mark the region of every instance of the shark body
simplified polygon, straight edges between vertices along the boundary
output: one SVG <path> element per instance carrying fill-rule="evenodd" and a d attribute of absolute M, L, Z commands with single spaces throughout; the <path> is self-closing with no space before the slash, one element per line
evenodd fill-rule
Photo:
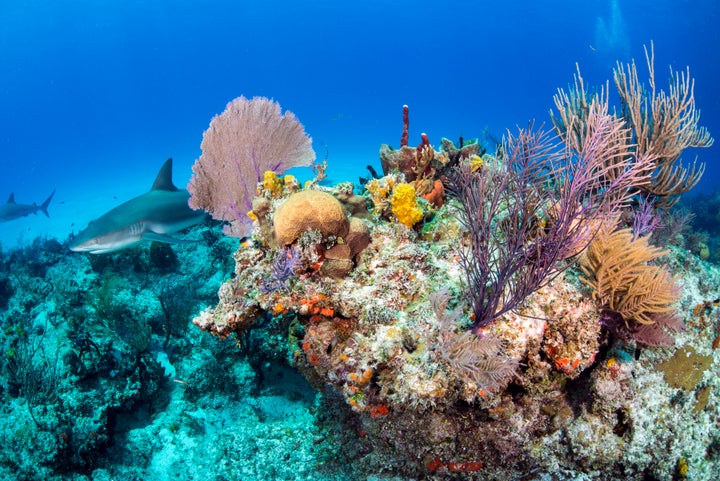
<path fill-rule="evenodd" d="M 14 193 L 11 193 L 6 204 L 0 206 L 0 222 L 14 220 L 31 214 L 35 214 L 39 211 L 43 212 L 48 218 L 49 216 L 47 208 L 55 193 L 55 189 L 41 205 L 34 204 L 19 204 L 14 201 Z"/>
<path fill-rule="evenodd" d="M 201 222 L 207 215 L 202 211 L 194 211 L 188 205 L 189 194 L 187 190 L 178 189 L 172 182 L 172 159 L 168 159 L 161 168 L 150 191 L 119 205 L 97 219 L 89 223 L 88 227 L 71 240 L 69 247 L 72 251 L 96 254 L 112 252 L 132 246 L 143 241 L 157 241 L 171 243 L 183 243 L 188 242 L 168 235 Z"/>

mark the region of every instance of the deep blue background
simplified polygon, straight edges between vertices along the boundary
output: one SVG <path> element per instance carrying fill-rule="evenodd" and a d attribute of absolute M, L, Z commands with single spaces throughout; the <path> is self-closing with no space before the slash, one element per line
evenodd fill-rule
<path fill-rule="evenodd" d="M 556 88 L 569 85 L 578 62 L 588 85 L 599 85 L 610 79 L 615 60 L 637 59 L 644 73 L 643 44 L 655 41 L 658 84 L 665 87 L 669 64 L 680 70 L 689 64 L 696 81 L 695 97 L 702 111 L 701 123 L 720 138 L 720 34 L 720 4 L 715 0 L 679 1 L 568 0 L 483 2 L 475 0 L 342 2 L 335 0 L 301 2 L 273 0 L 253 1 L 3 0 L 0 11 L 0 202 L 13 190 L 18 202 L 41 202 L 53 188 L 58 188 L 49 219 L 37 217 L 0 224 L 0 243 L 45 232 L 61 236 L 82 227 L 116 203 L 146 191 L 164 158 L 175 157 L 177 185 L 186 184 L 208 121 L 238 95 L 271 97 L 296 114 L 312 137 L 319 158 L 327 152 L 332 180 L 356 180 L 369 162 L 376 165 L 379 143 L 399 144 L 402 104 L 411 107 L 411 143 L 416 143 L 424 130 L 435 144 L 441 137 L 477 137 L 487 128 L 495 136 L 533 119 L 546 123 Z M 709 166 L 700 188 L 710 190 L 720 182 L 719 146 L 697 152 Z"/>

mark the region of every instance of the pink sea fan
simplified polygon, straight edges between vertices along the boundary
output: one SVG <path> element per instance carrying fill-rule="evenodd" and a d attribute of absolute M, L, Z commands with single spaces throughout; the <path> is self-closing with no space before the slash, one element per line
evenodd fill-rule
<path fill-rule="evenodd" d="M 291 167 L 310 166 L 315 159 L 311 138 L 306 134 L 302 125 L 292 112 L 286 111 L 283 116 L 279 103 L 263 97 L 255 97 L 250 100 L 242 96 L 228 103 L 225 111 L 211 120 L 209 128 L 204 132 L 201 148 L 202 153 L 193 166 L 193 175 L 188 185 L 190 207 L 207 211 L 215 219 L 229 222 L 225 229 L 227 235 L 241 237 L 248 234 L 250 222 L 247 214 L 251 209 L 251 201 L 256 196 L 257 186 L 265 171 L 283 172 Z"/>

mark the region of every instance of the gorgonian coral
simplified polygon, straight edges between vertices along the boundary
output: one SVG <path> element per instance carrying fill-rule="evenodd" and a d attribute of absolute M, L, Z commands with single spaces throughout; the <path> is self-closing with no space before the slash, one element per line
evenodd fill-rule
<path fill-rule="evenodd" d="M 300 268 L 301 260 L 300 249 L 296 247 L 278 249 L 272 264 L 271 275 L 263 281 L 260 287 L 261 292 L 265 294 L 277 291 L 286 292 L 289 290 L 288 283 L 293 279 L 297 277 L 296 271 Z"/>
<path fill-rule="evenodd" d="M 553 145 L 554 139 L 547 134 L 529 129 L 507 138 L 495 163 L 475 169 L 467 162 L 462 162 L 449 174 L 449 189 L 456 202 L 456 216 L 467 232 L 466 244 L 459 248 L 460 261 L 466 275 L 469 296 L 472 304 L 476 331 L 503 314 L 516 308 L 532 293 L 552 280 L 555 276 L 573 263 L 577 255 L 590 241 L 604 219 L 612 218 L 627 203 L 630 196 L 629 188 L 645 177 L 652 166 L 633 161 L 630 155 L 629 134 L 622 121 L 608 114 L 607 104 L 596 101 L 591 104 L 585 126 L 584 141 L 577 152 Z"/>
<path fill-rule="evenodd" d="M 462 310 L 458 308 L 452 311 L 448 310 L 449 295 L 446 290 L 430 293 L 429 299 L 437 320 L 439 328 L 439 337 L 436 350 L 439 360 L 449 367 L 452 372 L 461 380 L 466 383 L 473 383 L 477 391 L 486 393 L 500 389 L 511 379 L 518 366 L 517 361 L 509 357 L 504 351 L 501 339 L 488 334 L 478 335 L 469 331 L 457 331 Z"/>
<path fill-rule="evenodd" d="M 230 222 L 225 230 L 226 234 L 236 237 L 246 236 L 249 231 L 251 222 L 247 214 L 252 208 L 252 200 L 256 195 L 258 182 L 262 180 L 264 172 L 269 171 L 279 173 L 296 166 L 310 166 L 315 159 L 311 138 L 305 134 L 303 126 L 291 112 L 282 113 L 278 103 L 263 97 L 256 97 L 250 100 L 242 96 L 229 103 L 223 113 L 214 117 L 204 134 L 201 146 L 202 153 L 193 166 L 193 175 L 188 185 L 188 191 L 192 194 L 189 203 L 190 207 L 207 211 L 216 219 Z"/>
<path fill-rule="evenodd" d="M 675 279 L 666 268 L 652 264 L 653 261 L 668 252 L 648 244 L 648 236 L 635 238 L 630 229 L 611 230 L 605 227 L 600 230 L 583 257 L 582 266 L 585 276 L 582 280 L 593 289 L 594 296 L 602 313 L 601 320 L 612 331 L 627 339 L 633 338 L 647 345 L 666 345 L 672 343 L 672 338 L 664 333 L 664 328 L 677 331 L 683 325 L 676 316 L 674 304 L 679 298 L 680 292 Z"/>

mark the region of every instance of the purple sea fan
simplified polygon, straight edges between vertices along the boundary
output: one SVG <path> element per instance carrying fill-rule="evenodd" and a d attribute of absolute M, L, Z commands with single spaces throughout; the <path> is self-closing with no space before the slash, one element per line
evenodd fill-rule
<path fill-rule="evenodd" d="M 225 229 L 226 234 L 235 237 L 243 237 L 249 233 L 251 222 L 247 214 L 252 209 L 251 202 L 256 195 L 257 186 L 265 171 L 283 172 L 291 167 L 310 166 L 315 159 L 311 138 L 305 134 L 303 126 L 291 112 L 282 113 L 278 103 L 263 97 L 256 97 L 250 100 L 242 96 L 230 102 L 223 113 L 213 118 L 208 129 L 204 133 L 201 145 L 202 153 L 193 166 L 193 175 L 187 187 L 191 195 L 189 202 L 190 208 L 206 210 L 215 219 L 229 222 Z"/>

